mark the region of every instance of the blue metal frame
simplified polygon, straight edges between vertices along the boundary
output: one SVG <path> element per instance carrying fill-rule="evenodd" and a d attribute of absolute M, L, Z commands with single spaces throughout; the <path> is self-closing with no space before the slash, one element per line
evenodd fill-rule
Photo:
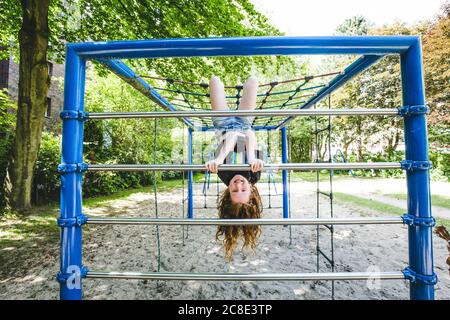
<path fill-rule="evenodd" d="M 415 36 L 378 36 L 374 37 L 257 37 L 235 38 L 168 39 L 79 43 L 67 44 L 64 98 L 64 113 L 83 115 L 84 103 L 85 63 L 86 59 L 94 59 L 98 60 L 161 106 L 169 110 L 176 108 L 159 95 L 150 85 L 137 75 L 119 59 L 124 58 L 151 58 L 174 57 L 274 55 L 323 54 L 358 54 L 363 56 L 352 64 L 341 74 L 336 77 L 314 97 L 304 104 L 302 108 L 307 108 L 329 94 L 387 54 L 399 54 L 401 58 L 401 71 L 403 84 L 403 104 L 409 106 L 423 106 L 425 103 L 420 39 Z M 81 229 L 84 219 L 82 212 L 82 170 L 78 170 L 77 164 L 83 163 L 83 117 L 63 117 L 62 163 L 64 168 L 76 168 L 61 172 L 61 212 L 58 220 L 61 228 L 61 250 L 60 271 L 57 278 L 60 282 L 60 299 L 82 299 L 81 280 L 87 271 L 82 264 L 82 238 Z M 409 266 L 405 272 L 405 278 L 410 280 L 410 299 L 434 299 L 434 282 L 428 279 L 436 279 L 433 269 L 432 230 L 430 225 L 417 223 L 408 224 L 409 242 Z M 422 170 L 407 170 L 408 204 L 408 217 L 415 217 L 418 222 L 432 220 L 430 198 L 429 174 L 428 167 Z M 426 117 L 422 112 L 404 115 L 406 154 L 406 161 L 428 162 L 428 153 Z M 267 130 L 282 129 L 283 162 L 287 162 L 287 139 L 285 126 L 290 119 L 287 119 L 277 127 L 259 128 Z M 193 171 L 188 172 L 188 217 L 193 219 Z M 287 173 L 283 170 L 283 216 L 287 218 L 288 206 Z M 188 119 L 184 119 L 189 127 L 189 163 L 192 163 L 193 125 Z"/>
<path fill-rule="evenodd" d="M 300 55 L 323 54 L 350 54 L 373 55 L 402 54 L 417 42 L 417 36 L 365 36 L 359 37 L 347 36 L 329 37 L 215 37 L 202 38 L 168 39 L 139 40 L 100 42 L 72 43 L 68 44 L 79 56 L 90 59 L 105 58 L 125 59 L 148 58 L 179 57 L 218 56 L 242 56 L 265 55 Z"/>
<path fill-rule="evenodd" d="M 194 217 L 193 208 L 193 171 L 188 171 L 188 212 L 187 216 L 192 219 Z M 193 130 L 192 128 L 188 128 L 188 164 L 193 164 Z"/>
<path fill-rule="evenodd" d="M 283 195 L 283 218 L 289 218 L 289 187 L 287 174 L 288 174 L 287 170 L 282 170 Z M 287 128 L 284 126 L 281 130 L 282 152 L 282 163 L 288 163 L 288 155 Z"/>
<path fill-rule="evenodd" d="M 81 225 L 75 224 L 71 224 L 66 226 L 61 225 L 61 238 L 60 271 L 57 278 L 60 282 L 60 298 L 66 300 L 76 300 L 82 298 L 82 272 L 83 268 L 82 261 L 82 232 Z M 85 60 L 81 57 L 68 46 L 66 54 L 66 59 L 64 93 L 64 111 L 84 111 Z M 61 174 L 60 211 L 60 219 L 82 219 L 82 170 L 74 170 L 74 171 Z M 75 164 L 83 162 L 83 131 L 84 121 L 77 119 L 64 119 L 62 129 L 62 164 Z"/>
<path fill-rule="evenodd" d="M 401 68 L 403 105 L 425 105 L 424 83 L 421 46 L 420 39 L 417 39 L 413 45 L 405 52 L 401 54 Z M 408 227 L 409 245 L 409 260 L 410 268 L 416 273 L 422 276 L 434 276 L 433 265 L 432 228 L 428 226 L 418 225 L 411 225 Z M 429 170 L 407 170 L 407 196 L 408 214 L 419 218 L 423 218 L 427 219 L 432 218 L 430 193 Z M 425 114 L 420 113 L 404 117 L 404 131 L 406 154 L 406 160 L 417 161 L 428 161 L 428 145 L 426 119 Z M 434 299 L 434 285 L 419 281 L 412 281 L 410 284 L 410 299 Z"/>

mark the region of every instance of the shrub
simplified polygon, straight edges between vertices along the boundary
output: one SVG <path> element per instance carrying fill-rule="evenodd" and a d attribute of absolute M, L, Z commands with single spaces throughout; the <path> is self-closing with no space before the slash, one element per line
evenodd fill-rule
<path fill-rule="evenodd" d="M 55 201 L 59 198 L 60 182 L 60 177 L 57 170 L 58 164 L 60 163 L 61 153 L 61 137 L 48 132 L 43 132 L 42 137 L 41 144 L 39 149 L 38 156 L 34 173 L 32 201 L 36 204 L 42 204 L 49 201 Z"/>
<path fill-rule="evenodd" d="M 10 149 L 13 141 L 16 119 L 16 106 L 14 102 L 9 98 L 5 89 L 0 90 L 0 187 L 3 188 L 6 175 L 7 166 L 9 155 Z M 3 204 L 4 200 L 2 196 L 0 196 L 0 208 L 3 208 Z"/>

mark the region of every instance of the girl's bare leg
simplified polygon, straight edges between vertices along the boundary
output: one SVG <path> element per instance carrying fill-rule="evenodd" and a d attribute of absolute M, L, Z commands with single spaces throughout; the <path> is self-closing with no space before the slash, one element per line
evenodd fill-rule
<path fill-rule="evenodd" d="M 257 94 L 258 87 L 259 85 L 257 79 L 252 76 L 247 79 L 243 86 L 243 92 L 239 107 L 240 110 L 253 110 L 256 108 Z M 249 121 L 253 121 L 254 117 L 248 117 Z"/>
<path fill-rule="evenodd" d="M 217 76 L 213 76 L 210 80 L 209 85 L 210 93 L 211 109 L 217 111 L 222 110 L 226 110 L 228 109 L 224 87 L 224 85 L 221 81 Z"/>

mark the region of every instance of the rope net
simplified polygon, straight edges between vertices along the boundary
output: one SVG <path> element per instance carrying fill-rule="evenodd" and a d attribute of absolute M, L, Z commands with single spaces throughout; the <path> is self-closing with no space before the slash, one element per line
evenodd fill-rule
<path fill-rule="evenodd" d="M 301 108 L 308 100 L 316 95 L 318 91 L 327 86 L 330 78 L 337 75 L 341 74 L 341 72 L 328 73 L 281 81 L 276 81 L 260 84 L 257 96 L 257 109 L 294 109 Z M 139 77 L 151 79 L 161 84 L 152 88 L 179 111 L 206 110 L 210 110 L 209 89 L 209 84 L 200 82 L 196 82 L 146 75 L 139 75 Z M 235 110 L 239 108 L 240 100 L 242 96 L 243 85 L 225 85 L 227 103 L 231 110 Z M 286 118 L 282 116 L 260 116 L 254 118 L 253 125 L 265 127 L 278 126 Z M 206 118 L 199 119 L 190 119 L 193 124 L 198 127 L 209 128 L 213 127 L 212 119 Z"/>

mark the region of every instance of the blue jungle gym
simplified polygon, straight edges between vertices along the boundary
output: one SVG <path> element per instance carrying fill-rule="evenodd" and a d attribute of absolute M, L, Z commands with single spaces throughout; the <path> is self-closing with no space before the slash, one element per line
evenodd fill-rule
<path fill-rule="evenodd" d="M 65 78 L 62 141 L 62 162 L 58 169 L 61 174 L 61 210 L 58 224 L 61 228 L 61 246 L 60 269 L 57 278 L 60 283 L 60 299 L 82 299 L 82 280 L 86 278 L 111 278 L 168 280 L 267 281 L 366 280 L 375 278 L 388 280 L 405 279 L 410 281 L 410 299 L 434 299 L 434 286 L 438 280 L 433 269 L 432 231 L 435 221 L 431 214 L 429 175 L 430 164 L 428 156 L 426 117 L 428 109 L 425 103 L 422 59 L 420 39 L 414 36 L 376 36 L 372 37 L 248 37 L 226 38 L 172 39 L 78 43 L 67 44 Z M 376 224 L 404 224 L 408 226 L 409 264 L 403 270 L 388 272 L 334 272 L 300 273 L 234 273 L 218 274 L 212 273 L 120 272 L 91 271 L 82 264 L 82 228 L 84 224 L 211 225 L 299 225 L 322 226 Z M 259 108 L 251 111 L 232 110 L 228 111 L 210 111 L 195 107 L 186 99 L 179 99 L 188 104 L 182 104 L 170 101 L 158 93 L 158 88 L 153 87 L 120 59 L 215 56 L 290 55 L 308 55 L 313 54 L 348 54 L 361 56 L 341 72 L 324 75 L 331 78 L 326 84 L 310 87 L 305 86 L 313 77 L 297 79 L 301 84 L 294 90 L 287 92 L 289 96 L 285 103 L 272 107 L 262 108 L 278 81 L 267 84 L 268 89 Z M 204 171 L 204 164 L 193 164 L 192 149 L 194 132 L 211 130 L 211 117 L 232 116 L 255 116 L 254 130 L 281 130 L 282 154 L 282 164 L 266 164 L 263 170 L 282 170 L 283 217 L 279 219 L 194 219 L 193 194 L 193 171 Z M 307 171 L 330 170 L 379 169 L 405 169 L 407 179 L 407 213 L 400 217 L 322 218 L 290 218 L 289 210 L 288 170 Z M 354 163 L 319 162 L 313 163 L 289 163 L 287 125 L 293 118 L 303 116 L 350 116 L 403 116 L 406 159 L 400 162 Z M 82 180 L 84 171 L 159 171 L 178 170 L 188 173 L 187 218 L 101 218 L 84 216 L 82 208 Z M 92 119 L 163 118 L 180 118 L 188 127 L 188 164 L 134 164 L 112 165 L 83 163 L 83 135 L 84 121 Z M 403 106 L 396 108 L 359 109 L 316 109 L 311 108 L 351 79 L 387 55 L 400 54 Z M 96 60 L 147 96 L 166 111 L 142 112 L 113 112 L 90 113 L 84 111 L 85 66 L 87 60 Z M 219 170 L 250 170 L 248 165 L 227 164 L 219 166 Z M 304 90 L 316 90 L 311 94 L 302 96 L 306 100 L 296 102 L 294 96 Z M 237 94 L 231 98 L 239 100 L 240 86 L 236 86 Z M 173 85 L 176 81 L 166 78 L 166 82 Z M 176 89 L 177 94 L 189 93 Z"/>

